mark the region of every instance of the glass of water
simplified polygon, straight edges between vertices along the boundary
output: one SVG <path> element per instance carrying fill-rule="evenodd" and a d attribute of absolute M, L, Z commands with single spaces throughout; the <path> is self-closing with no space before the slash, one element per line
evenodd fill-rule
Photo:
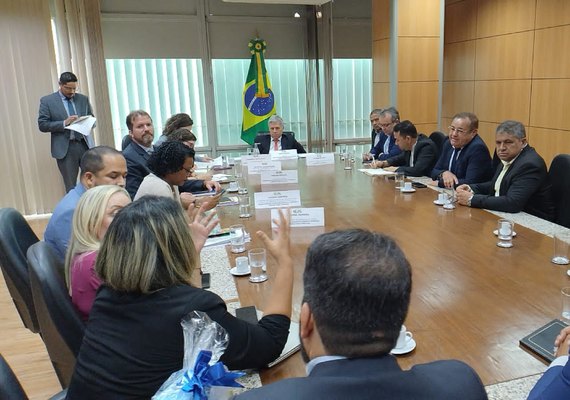
<path fill-rule="evenodd" d="M 239 201 L 239 217 L 242 218 L 247 218 L 251 217 L 251 215 L 250 198 L 248 194 L 240 194 L 238 195 Z"/>
<path fill-rule="evenodd" d="M 250 282 L 257 283 L 262 282 L 267 280 L 266 267 L 266 250 L 263 248 L 256 248 L 249 250 L 248 254 L 251 274 L 249 278 Z"/>
<path fill-rule="evenodd" d="M 245 251 L 245 243 L 246 233 L 244 225 L 239 224 L 230 226 L 230 232 L 231 238 L 230 240 L 232 253 L 241 253 Z"/>

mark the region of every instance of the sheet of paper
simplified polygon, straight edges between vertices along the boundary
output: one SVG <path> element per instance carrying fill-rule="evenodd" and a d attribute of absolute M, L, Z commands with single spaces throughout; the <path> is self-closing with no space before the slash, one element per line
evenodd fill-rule
<path fill-rule="evenodd" d="M 259 192 L 254 193 L 255 205 L 256 209 L 280 208 L 293 207 L 301 207 L 300 190 L 289 190 L 287 191 Z"/>
<path fill-rule="evenodd" d="M 324 207 L 315 207 L 313 208 L 291 208 L 291 217 L 290 226 L 294 228 L 299 227 L 319 227 L 324 226 Z M 279 219 L 278 209 L 271 209 L 272 228 L 276 227 L 273 221 L 275 219 Z"/>
<path fill-rule="evenodd" d="M 317 166 L 335 164 L 335 153 L 309 153 L 306 157 L 306 166 Z"/>
<path fill-rule="evenodd" d="M 298 170 L 280 170 L 278 171 L 261 171 L 261 185 L 272 184 L 298 184 Z"/>
<path fill-rule="evenodd" d="M 283 150 L 275 152 L 271 152 L 270 154 L 271 160 L 295 160 L 298 158 L 297 151 L 296 149 L 292 149 L 288 150 Z"/>
<path fill-rule="evenodd" d="M 281 161 L 273 161 L 255 160 L 253 161 L 249 161 L 247 165 L 248 174 L 252 175 L 253 174 L 259 175 L 263 172 L 281 171 Z"/>
<path fill-rule="evenodd" d="M 359 169 L 359 171 L 364 173 L 370 176 L 386 176 L 395 175 L 395 172 L 391 171 L 387 171 L 383 169 L 379 168 L 375 169 Z"/>
<path fill-rule="evenodd" d="M 80 133 L 86 136 L 90 135 L 92 129 L 96 122 L 96 118 L 92 116 L 83 116 L 78 119 L 66 127 L 66 128 Z"/>

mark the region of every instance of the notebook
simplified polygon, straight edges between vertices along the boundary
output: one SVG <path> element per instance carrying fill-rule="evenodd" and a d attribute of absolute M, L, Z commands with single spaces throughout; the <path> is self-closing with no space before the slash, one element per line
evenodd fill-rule
<path fill-rule="evenodd" d="M 548 363 L 552 362 L 556 358 L 554 350 L 554 341 L 556 337 L 562 329 L 569 325 L 561 320 L 555 319 L 546 324 L 519 341 L 520 346 L 532 352 Z"/>
<path fill-rule="evenodd" d="M 292 355 L 297 352 L 300 348 L 299 327 L 299 323 L 291 321 L 290 328 L 289 336 L 288 337 L 287 342 L 281 354 L 277 359 L 267 365 L 269 368 L 279 363 Z"/>

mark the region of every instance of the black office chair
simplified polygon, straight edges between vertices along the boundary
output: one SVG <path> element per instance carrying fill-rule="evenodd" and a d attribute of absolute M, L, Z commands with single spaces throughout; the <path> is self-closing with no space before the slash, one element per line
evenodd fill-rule
<path fill-rule="evenodd" d="M 131 136 L 128 134 L 122 138 L 121 149 L 124 150 L 125 150 L 128 145 L 132 142 L 132 140 Z"/>
<path fill-rule="evenodd" d="M 258 131 L 257 134 L 257 136 L 260 136 L 269 135 L 269 131 Z M 283 131 L 283 134 L 287 134 L 295 138 L 295 132 L 291 131 Z"/>
<path fill-rule="evenodd" d="M 2 355 L 0 353 L 0 400 L 28 400 L 28 398 L 16 376 Z M 65 390 L 51 397 L 50 400 L 61 400 L 65 399 L 67 391 Z"/>
<path fill-rule="evenodd" d="M 25 327 L 34 333 L 39 333 L 39 326 L 34 306 L 30 285 L 26 255 L 28 248 L 39 240 L 26 221 L 18 211 L 12 208 L 2 208 L 0 211 L 0 264 L 6 284 L 16 308 Z"/>
<path fill-rule="evenodd" d="M 435 143 L 438 149 L 438 154 L 442 154 L 443 145 L 447 137 L 444 133 L 437 131 L 435 131 L 430 134 L 429 138 Z"/>
<path fill-rule="evenodd" d="M 555 223 L 570 228 L 570 209 L 568 205 L 570 204 L 570 154 L 560 154 L 555 157 L 552 162 L 549 169 L 549 177 L 552 187 L 552 195 L 556 210 Z"/>
<path fill-rule="evenodd" d="M 60 274 L 62 267 L 60 261 L 56 258 L 51 249 L 45 242 L 38 242 L 30 247 L 27 254 L 30 270 L 30 279 L 35 306 L 41 331 L 41 335 L 62 388 L 67 388 L 70 382 L 83 337 L 85 326 L 72 303 L 66 285 Z"/>

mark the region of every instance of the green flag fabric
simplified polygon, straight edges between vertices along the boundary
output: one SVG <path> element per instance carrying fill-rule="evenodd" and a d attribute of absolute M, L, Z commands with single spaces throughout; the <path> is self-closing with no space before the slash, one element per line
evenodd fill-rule
<path fill-rule="evenodd" d="M 248 45 L 252 56 L 242 96 L 243 104 L 243 117 L 241 139 L 251 145 L 253 143 L 258 131 L 268 131 L 268 120 L 270 116 L 276 113 L 276 109 L 275 100 L 265 66 L 264 58 L 264 54 L 266 47 L 265 41 L 261 39 L 251 39 Z"/>

